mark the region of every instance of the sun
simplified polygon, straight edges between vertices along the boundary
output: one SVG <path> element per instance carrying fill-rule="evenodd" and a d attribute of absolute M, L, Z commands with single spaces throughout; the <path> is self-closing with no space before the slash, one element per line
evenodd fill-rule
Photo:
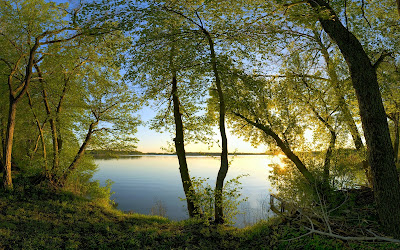
<path fill-rule="evenodd" d="M 284 160 L 284 159 L 288 158 L 287 157 L 284 153 L 280 152 L 279 153 L 274 156 L 276 156 L 274 162 L 275 164 L 279 166 L 280 170 L 285 170 L 286 166 L 286 164 Z"/>

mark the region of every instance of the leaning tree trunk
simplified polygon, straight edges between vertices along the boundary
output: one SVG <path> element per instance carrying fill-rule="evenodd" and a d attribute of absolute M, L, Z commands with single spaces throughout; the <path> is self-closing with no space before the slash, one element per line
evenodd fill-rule
<path fill-rule="evenodd" d="M 315 186 L 316 182 L 315 178 L 305 165 L 300 159 L 285 143 L 271 128 L 258 122 L 255 122 L 246 117 L 239 113 L 235 112 L 232 113 L 245 121 L 249 124 L 259 129 L 264 132 L 267 136 L 269 136 L 273 138 L 277 145 L 288 158 L 294 163 L 296 167 L 307 181 L 310 185 Z"/>
<path fill-rule="evenodd" d="M 367 144 L 368 158 L 370 164 L 373 177 L 375 198 L 378 212 L 381 222 L 386 232 L 395 236 L 400 236 L 400 185 L 394 161 L 394 154 L 384 108 L 379 88 L 376 71 L 364 49 L 356 37 L 347 29 L 343 25 L 332 8 L 323 0 L 308 0 L 307 2 L 313 7 L 316 12 L 327 11 L 329 18 L 324 18 L 319 14 L 319 20 L 324 30 L 338 46 L 342 53 L 348 65 L 359 105 L 360 115 Z"/>
<path fill-rule="evenodd" d="M 215 194 L 215 223 L 220 224 L 224 224 L 223 205 L 223 189 L 224 181 L 226 177 L 228 170 L 228 156 L 227 139 L 225 125 L 225 118 L 226 110 L 223 93 L 222 86 L 219 74 L 217 67 L 217 61 L 214 47 L 214 43 L 209 32 L 204 29 L 201 29 L 207 38 L 209 44 L 210 50 L 210 54 L 212 67 L 214 74 L 217 89 L 219 100 L 219 126 L 221 137 L 222 148 L 221 157 L 221 163 L 220 168 L 218 172 L 216 183 Z"/>
<path fill-rule="evenodd" d="M 74 159 L 69 166 L 59 178 L 57 178 L 56 183 L 58 186 L 63 187 L 65 184 L 68 178 L 78 166 L 79 161 L 80 161 L 84 154 L 93 134 L 98 123 L 98 121 L 94 122 L 92 122 L 89 126 L 89 128 L 85 139 L 81 145 L 80 148 L 74 158 Z"/>

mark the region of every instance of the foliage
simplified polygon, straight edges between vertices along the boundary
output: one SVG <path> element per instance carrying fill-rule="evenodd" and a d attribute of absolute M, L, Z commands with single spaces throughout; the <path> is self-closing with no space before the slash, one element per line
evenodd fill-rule
<path fill-rule="evenodd" d="M 315 191 L 319 187 L 315 186 L 312 186 L 305 182 L 301 174 L 294 165 L 288 159 L 284 158 L 280 163 L 274 165 L 269 177 L 268 177 L 272 185 L 276 188 L 278 196 L 285 200 L 289 200 L 300 207 L 309 207 L 320 202 L 317 196 L 315 198 Z M 336 150 L 333 155 L 332 164 L 330 169 L 331 173 L 329 180 L 330 185 L 332 189 L 329 193 L 325 194 L 327 199 L 334 191 L 343 190 L 358 188 L 361 186 L 367 186 L 364 171 L 360 166 L 361 162 L 360 156 L 352 150 Z M 323 177 L 322 167 L 324 160 L 324 154 L 321 152 L 304 152 L 299 155 L 316 178 L 321 181 Z"/>
<path fill-rule="evenodd" d="M 215 213 L 214 214 L 215 204 L 215 189 L 209 183 L 209 178 L 192 177 L 192 190 L 194 190 L 195 196 L 191 191 L 187 198 L 191 199 L 201 208 L 201 212 L 200 219 L 207 225 L 213 221 Z M 236 216 L 239 212 L 238 208 L 241 203 L 247 201 L 247 197 L 242 197 L 240 190 L 242 189 L 240 179 L 249 175 L 243 174 L 229 180 L 225 183 L 222 195 L 223 199 L 224 218 L 226 225 L 233 225 L 236 219 Z M 182 198 L 181 198 L 181 200 L 187 200 Z"/>

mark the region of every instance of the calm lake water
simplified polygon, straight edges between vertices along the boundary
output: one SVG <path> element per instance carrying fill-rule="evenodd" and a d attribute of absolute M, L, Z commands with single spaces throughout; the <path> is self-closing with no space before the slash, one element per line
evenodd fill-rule
<path fill-rule="evenodd" d="M 166 210 L 167 217 L 173 220 L 180 220 L 188 218 L 185 201 L 181 201 L 179 197 L 184 197 L 179 171 L 178 161 L 176 155 L 148 155 L 146 156 L 138 156 L 124 157 L 117 159 L 101 159 L 95 160 L 99 167 L 99 171 L 94 175 L 93 179 L 100 180 L 100 183 L 104 184 L 105 180 L 110 179 L 115 182 L 112 186 L 112 192 L 116 192 L 111 197 L 118 205 L 118 209 L 125 211 L 132 211 L 144 214 L 151 214 L 151 210 L 156 204 L 161 204 Z M 241 204 L 240 211 L 245 214 L 238 214 L 235 226 L 241 227 L 253 224 L 259 220 L 264 219 L 271 215 L 269 211 L 269 193 L 274 191 L 268 179 L 269 173 L 272 169 L 271 164 L 279 164 L 279 157 L 273 156 L 256 156 L 253 155 L 249 156 L 229 156 L 231 163 L 226 180 L 231 179 L 243 174 L 249 175 L 241 178 L 243 196 L 248 197 L 248 201 Z M 214 188 L 216 177 L 220 166 L 219 157 L 203 156 L 187 156 L 188 165 L 191 175 L 196 177 L 209 178 L 209 182 Z"/>

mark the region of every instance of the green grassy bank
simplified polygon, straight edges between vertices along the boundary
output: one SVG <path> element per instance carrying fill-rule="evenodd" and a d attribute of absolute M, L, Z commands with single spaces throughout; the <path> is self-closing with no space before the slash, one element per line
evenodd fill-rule
<path fill-rule="evenodd" d="M 0 249 L 144 249 L 286 249 L 373 249 L 377 248 L 392 249 L 400 248 L 400 246 L 392 243 L 354 242 L 335 239 L 318 235 L 309 235 L 296 240 L 285 241 L 302 235 L 306 233 L 305 229 L 293 227 L 289 223 L 277 218 L 244 229 L 222 226 L 209 226 L 193 221 L 174 222 L 162 217 L 124 213 L 107 205 L 86 199 L 67 192 L 58 192 L 32 187 L 8 192 L 0 192 Z"/>

